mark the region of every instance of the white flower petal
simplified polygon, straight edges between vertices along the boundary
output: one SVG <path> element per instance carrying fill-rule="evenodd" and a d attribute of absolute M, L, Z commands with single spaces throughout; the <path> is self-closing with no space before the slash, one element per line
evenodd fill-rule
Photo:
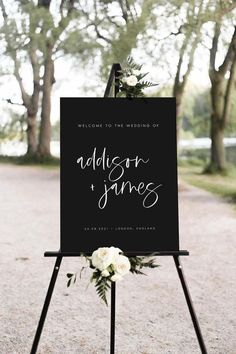
<path fill-rule="evenodd" d="M 138 82 L 138 80 L 136 76 L 132 75 L 128 77 L 126 81 L 127 85 L 130 86 L 136 86 L 136 85 Z"/>
<path fill-rule="evenodd" d="M 102 271 L 109 267 L 112 264 L 114 256 L 114 251 L 107 247 L 102 247 L 93 252 L 92 257 L 92 263 L 94 267 Z"/>
<path fill-rule="evenodd" d="M 108 277 L 110 274 L 108 270 L 106 269 L 104 270 L 103 270 L 101 274 L 102 274 L 103 277 Z"/>
<path fill-rule="evenodd" d="M 115 262 L 113 263 L 113 267 L 115 271 L 115 273 L 117 273 L 122 276 L 128 273 L 129 271 L 131 266 L 128 257 L 127 257 L 123 255 L 119 255 L 115 258 Z"/>
<path fill-rule="evenodd" d="M 111 277 L 111 281 L 116 282 L 114 281 L 119 281 L 123 279 L 121 275 L 117 274 L 115 274 Z"/>

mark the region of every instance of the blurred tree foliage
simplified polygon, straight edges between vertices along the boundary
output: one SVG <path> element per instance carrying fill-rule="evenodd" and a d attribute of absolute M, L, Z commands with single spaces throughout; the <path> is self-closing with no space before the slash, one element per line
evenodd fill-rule
<path fill-rule="evenodd" d="M 236 69 L 236 24 L 235 24 L 231 39 L 227 46 L 226 52 L 220 62 L 218 59 L 218 51 L 220 38 L 222 34 L 223 27 L 221 22 L 216 22 L 214 28 L 214 34 L 212 40 L 212 44 L 210 52 L 209 76 L 211 83 L 211 88 L 210 92 L 211 96 L 211 126 L 210 135 L 212 143 L 211 146 L 211 159 L 209 165 L 206 170 L 206 172 L 223 172 L 227 169 L 226 162 L 226 156 L 224 142 L 223 140 L 230 121 L 232 98 L 235 91 Z"/>
<path fill-rule="evenodd" d="M 21 115 L 9 108 L 4 114 L 10 115 L 11 119 L 4 122 L 0 122 L 0 142 L 4 141 L 5 140 L 14 140 L 25 141 L 25 137 L 26 125 L 27 125 L 26 120 L 26 116 L 23 114 Z"/>
<path fill-rule="evenodd" d="M 144 30 L 148 19 L 150 19 L 155 1 L 151 0 L 126 1 L 122 0 L 117 1 L 85 0 L 78 1 L 74 0 L 37 0 L 11 1 L 0 0 L 0 7 L 3 20 L 3 24 L 0 30 L 0 35 L 5 47 L 4 55 L 10 59 L 7 73 L 13 73 L 19 85 L 23 104 L 27 112 L 27 130 L 28 154 L 34 155 L 38 157 L 50 156 L 51 123 L 50 123 L 52 87 L 56 79 L 54 71 L 55 60 L 70 55 L 81 61 L 88 60 L 97 49 L 110 64 L 114 61 L 124 59 L 136 45 L 136 40 L 139 33 Z M 29 66 L 28 75 L 21 75 L 26 64 Z M 31 89 L 28 89 L 26 82 L 31 78 Z M 39 122 L 39 136 L 37 132 L 37 118 Z M 41 105 L 41 115 L 39 120 L 39 109 Z"/>
<path fill-rule="evenodd" d="M 50 154 L 51 125 L 50 121 L 52 88 L 57 78 L 54 69 L 55 62 L 61 57 L 66 62 L 67 57 L 76 58 L 78 70 L 83 70 L 82 64 L 96 59 L 96 68 L 91 75 L 99 71 L 98 65 L 100 64 L 101 81 L 105 81 L 112 62 L 122 62 L 131 54 L 137 62 L 158 68 L 166 78 L 166 83 L 162 83 L 159 95 L 176 96 L 178 121 L 186 131 L 192 130 L 195 136 L 208 136 L 213 122 L 210 118 L 219 99 L 213 99 L 212 93 L 217 86 L 215 78 L 221 78 L 220 86 L 221 90 L 220 101 L 231 101 L 235 97 L 234 84 L 234 60 L 232 55 L 235 51 L 234 40 L 231 46 L 228 34 L 235 25 L 234 11 L 236 2 L 232 0 L 172 0 L 168 1 L 160 0 L 11 0 L 0 0 L 0 8 L 2 16 L 0 35 L 3 45 L 2 57 L 8 58 L 9 65 L 4 64 L 3 70 L 14 75 L 19 85 L 23 104 L 27 112 L 26 122 L 27 126 L 28 152 L 41 156 Z M 202 91 L 188 84 L 194 64 L 194 57 L 204 51 L 207 56 L 211 50 L 211 65 L 215 57 L 214 65 L 210 67 L 211 90 Z M 227 124 L 224 124 L 223 134 L 231 134 L 235 126 L 234 114 L 236 109 L 227 104 L 225 110 L 227 114 Z M 222 71 L 218 63 L 231 47 L 227 70 Z M 221 27 L 219 36 L 216 31 L 217 27 Z M 26 87 L 30 77 L 31 87 Z M 188 95 L 185 94 L 188 87 Z"/>
<path fill-rule="evenodd" d="M 55 141 L 59 141 L 60 139 L 60 123 L 61 122 L 57 121 L 52 125 L 52 140 Z"/>
<path fill-rule="evenodd" d="M 0 29 L 0 34 L 4 49 L 4 54 L 9 60 L 9 65 L 5 68 L 5 73 L 14 75 L 18 83 L 22 99 L 22 103 L 25 107 L 27 112 L 27 130 L 28 154 L 40 157 L 50 156 L 51 122 L 50 124 L 52 86 L 55 82 L 54 65 L 55 60 L 70 53 L 78 56 L 81 60 L 84 56 L 88 57 L 95 48 L 100 46 L 95 40 L 90 40 L 90 34 L 87 27 L 92 26 L 92 22 L 87 23 L 82 10 L 80 11 L 75 6 L 76 1 L 70 0 L 52 1 L 40 0 L 36 1 L 24 0 L 11 1 L 0 0 L 0 7 L 3 19 L 3 23 Z M 37 132 L 37 118 L 39 122 L 39 136 Z M 29 68 L 27 74 L 23 74 L 25 67 Z M 27 88 L 29 79 L 31 79 L 31 88 Z M 40 120 L 38 112 L 41 105 L 41 115 Z"/>
<path fill-rule="evenodd" d="M 197 86 L 193 83 L 189 82 L 186 89 L 188 93 L 185 95 L 182 106 L 181 114 L 180 118 L 182 122 L 181 128 L 188 133 L 192 132 L 191 136 L 196 138 L 205 137 L 209 137 L 210 127 L 211 123 L 209 118 L 211 114 L 211 105 L 210 90 L 207 88 L 202 89 Z M 225 135 L 229 137 L 235 137 L 236 131 L 236 92 L 234 92 L 232 109 L 230 113 L 229 122 L 226 129 Z M 156 97 L 166 97 L 171 96 L 172 88 L 171 86 L 165 86 L 158 90 L 153 96 Z"/>

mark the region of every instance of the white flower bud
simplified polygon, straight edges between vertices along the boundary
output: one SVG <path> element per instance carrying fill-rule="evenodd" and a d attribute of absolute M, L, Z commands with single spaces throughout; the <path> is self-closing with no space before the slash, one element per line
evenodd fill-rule
<path fill-rule="evenodd" d="M 103 270 L 101 274 L 102 274 L 103 277 L 108 277 L 110 275 L 109 271 L 105 269 L 106 270 Z"/>
<path fill-rule="evenodd" d="M 118 274 L 115 273 L 111 278 L 111 282 L 112 280 L 113 282 L 122 280 L 122 276 Z"/>
<path fill-rule="evenodd" d="M 136 85 L 138 82 L 138 80 L 136 76 L 132 75 L 128 77 L 126 81 L 127 85 L 130 86 L 136 86 Z"/>

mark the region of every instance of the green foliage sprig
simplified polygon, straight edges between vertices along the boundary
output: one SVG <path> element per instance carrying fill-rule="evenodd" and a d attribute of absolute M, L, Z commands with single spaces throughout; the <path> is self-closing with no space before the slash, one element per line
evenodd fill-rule
<path fill-rule="evenodd" d="M 118 281 L 123 279 L 123 276 L 129 273 L 135 274 L 146 275 L 143 271 L 143 268 L 156 268 L 160 265 L 155 264 L 155 260 L 149 256 L 142 257 L 134 256 L 126 257 L 120 249 L 113 247 L 103 247 L 93 252 L 92 256 L 90 257 L 83 255 L 86 260 L 89 264 L 88 267 L 82 267 L 80 274 L 80 279 L 84 268 L 91 268 L 93 272 L 89 282 L 94 283 L 96 291 L 100 299 L 108 306 L 107 293 L 111 287 L 112 282 Z M 67 273 L 67 287 L 69 287 L 76 282 L 77 278 L 77 273 Z"/>
<path fill-rule="evenodd" d="M 133 274 L 137 274 L 146 275 L 141 269 L 145 268 L 149 268 L 153 269 L 159 267 L 159 265 L 157 264 L 155 264 L 155 260 L 152 258 L 150 259 L 148 258 L 152 256 L 140 257 L 134 256 L 136 257 L 129 257 L 129 260 L 131 265 L 130 272 Z"/>
<path fill-rule="evenodd" d="M 123 66 L 122 70 L 120 72 L 119 81 L 118 86 L 119 84 L 119 91 L 120 91 L 117 95 L 117 97 L 135 98 L 138 97 L 145 97 L 143 90 L 146 88 L 155 86 L 159 85 L 142 79 L 144 79 L 148 73 L 142 73 L 142 65 L 135 63 L 132 57 L 128 57 L 127 61 Z"/>

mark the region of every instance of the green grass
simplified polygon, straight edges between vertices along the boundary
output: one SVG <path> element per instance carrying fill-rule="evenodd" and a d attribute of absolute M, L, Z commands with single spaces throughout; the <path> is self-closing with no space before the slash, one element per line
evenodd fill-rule
<path fill-rule="evenodd" d="M 179 166 L 179 170 L 180 176 L 183 180 L 190 184 L 221 196 L 225 198 L 230 202 L 234 203 L 236 207 L 236 168 L 231 167 L 226 175 L 222 175 L 218 174 L 214 175 L 210 174 L 202 174 L 203 166 L 198 166 L 186 164 Z"/>
<path fill-rule="evenodd" d="M 17 164 L 18 160 L 18 157 L 13 156 L 9 157 L 11 156 L 0 155 L 0 163 L 10 163 Z"/>

